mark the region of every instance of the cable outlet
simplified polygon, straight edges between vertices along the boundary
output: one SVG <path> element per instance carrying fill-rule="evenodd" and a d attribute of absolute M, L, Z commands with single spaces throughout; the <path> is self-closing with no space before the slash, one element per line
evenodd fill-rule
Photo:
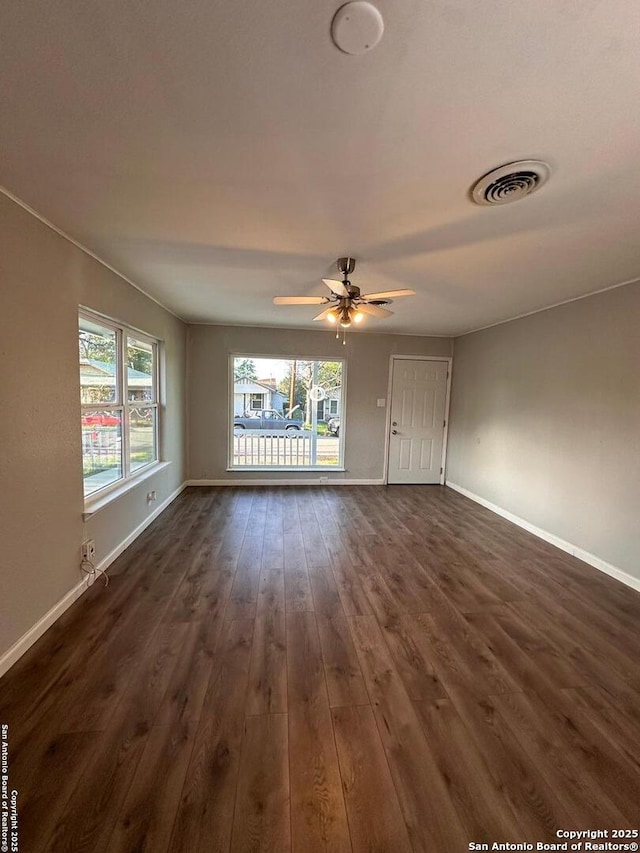
<path fill-rule="evenodd" d="M 93 563 L 95 560 L 95 540 L 92 539 L 83 541 L 81 548 L 81 558 L 83 562 L 89 562 Z"/>

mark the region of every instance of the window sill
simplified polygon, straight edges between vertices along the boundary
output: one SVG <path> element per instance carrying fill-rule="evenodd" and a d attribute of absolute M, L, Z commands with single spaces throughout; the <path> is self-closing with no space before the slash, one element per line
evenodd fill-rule
<path fill-rule="evenodd" d="M 160 462 L 116 485 L 105 493 L 88 497 L 84 502 L 83 521 L 86 521 L 98 512 L 119 498 L 136 488 L 142 483 L 170 466 L 172 462 Z"/>

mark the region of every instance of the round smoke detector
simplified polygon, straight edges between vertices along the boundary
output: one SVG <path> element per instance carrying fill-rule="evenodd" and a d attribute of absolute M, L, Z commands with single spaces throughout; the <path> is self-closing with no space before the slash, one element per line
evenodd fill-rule
<path fill-rule="evenodd" d="M 482 177 L 472 188 L 472 197 L 475 202 L 482 205 L 501 205 L 517 201 L 535 192 L 546 183 L 550 176 L 551 172 L 549 165 L 541 161 L 533 160 L 523 160 L 510 163 L 493 170 Z"/>
<path fill-rule="evenodd" d="M 368 52 L 378 44 L 382 37 L 384 29 L 384 22 L 381 14 L 377 8 L 365 0 L 355 0 L 340 7 L 334 16 L 331 26 L 331 34 L 334 42 L 339 49 L 347 54 L 356 55 Z"/>

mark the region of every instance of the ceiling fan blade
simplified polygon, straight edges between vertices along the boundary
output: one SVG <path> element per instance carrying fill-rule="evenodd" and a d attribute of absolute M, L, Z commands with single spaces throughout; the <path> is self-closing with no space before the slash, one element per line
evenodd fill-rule
<path fill-rule="evenodd" d="M 380 318 L 386 318 L 393 315 L 393 312 L 383 308 L 365 303 L 360 302 L 357 305 L 358 310 L 365 314 L 366 314 Z"/>
<path fill-rule="evenodd" d="M 320 296 L 276 296 L 273 300 L 274 305 L 319 305 L 327 303 L 329 301 L 326 297 Z"/>
<path fill-rule="evenodd" d="M 315 321 L 326 319 L 328 315 L 332 313 L 336 310 L 334 306 L 326 309 L 312 319 Z"/>
<path fill-rule="evenodd" d="M 348 296 L 348 292 L 346 288 L 343 283 L 337 280 L 325 279 L 321 280 L 329 287 L 331 291 L 339 295 L 344 297 Z"/>
<path fill-rule="evenodd" d="M 398 290 L 395 290 L 365 294 L 360 297 L 366 300 L 379 299 L 391 299 L 406 296 L 415 295 L 415 291 L 411 289 L 402 289 Z"/>

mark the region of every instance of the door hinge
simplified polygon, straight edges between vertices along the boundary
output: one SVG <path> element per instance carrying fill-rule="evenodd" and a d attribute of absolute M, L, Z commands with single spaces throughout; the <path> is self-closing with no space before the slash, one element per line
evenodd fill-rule
<path fill-rule="evenodd" d="M 446 426 L 446 419 L 443 423 L 443 428 L 447 427 Z"/>
<path fill-rule="evenodd" d="M 440 472 L 442 475 L 443 471 L 443 467 L 440 468 Z"/>

